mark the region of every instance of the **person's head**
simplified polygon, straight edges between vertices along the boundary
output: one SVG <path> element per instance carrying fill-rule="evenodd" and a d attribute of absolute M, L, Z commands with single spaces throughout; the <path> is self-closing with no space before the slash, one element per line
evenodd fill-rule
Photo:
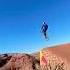
<path fill-rule="evenodd" d="M 46 24 L 44 21 L 43 24 Z"/>

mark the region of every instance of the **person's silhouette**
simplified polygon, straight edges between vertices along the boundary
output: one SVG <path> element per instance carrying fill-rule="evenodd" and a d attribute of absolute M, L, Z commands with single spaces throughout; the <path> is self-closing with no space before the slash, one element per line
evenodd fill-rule
<path fill-rule="evenodd" d="M 43 24 L 41 28 L 42 33 L 44 34 L 45 38 L 47 38 L 46 32 L 48 28 L 48 26 L 44 21 Z"/>

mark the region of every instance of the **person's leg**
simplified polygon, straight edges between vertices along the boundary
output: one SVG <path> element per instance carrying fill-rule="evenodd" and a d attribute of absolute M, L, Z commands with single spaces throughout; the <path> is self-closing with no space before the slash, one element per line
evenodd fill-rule
<path fill-rule="evenodd" d="M 46 35 L 46 32 L 44 32 L 45 39 L 46 37 L 47 39 Z"/>

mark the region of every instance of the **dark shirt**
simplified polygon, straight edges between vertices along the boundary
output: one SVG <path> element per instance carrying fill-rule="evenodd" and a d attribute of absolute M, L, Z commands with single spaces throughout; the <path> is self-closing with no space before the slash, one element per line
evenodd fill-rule
<path fill-rule="evenodd" d="M 46 32 L 47 28 L 48 30 L 48 25 L 47 24 L 43 24 L 41 30 L 45 32 Z"/>

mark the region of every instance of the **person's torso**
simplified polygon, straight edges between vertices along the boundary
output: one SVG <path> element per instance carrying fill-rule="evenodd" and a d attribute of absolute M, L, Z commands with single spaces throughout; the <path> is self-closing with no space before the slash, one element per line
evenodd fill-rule
<path fill-rule="evenodd" d="M 47 30 L 48 29 L 48 25 L 46 24 L 45 24 L 42 26 L 44 27 L 42 28 Z"/>

